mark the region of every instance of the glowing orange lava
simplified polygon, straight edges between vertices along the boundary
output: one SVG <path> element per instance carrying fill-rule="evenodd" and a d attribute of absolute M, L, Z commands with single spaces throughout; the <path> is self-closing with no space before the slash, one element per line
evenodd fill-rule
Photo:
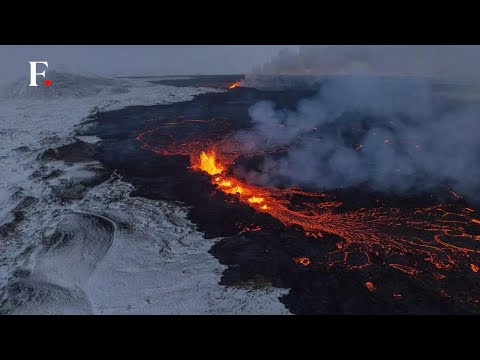
<path fill-rule="evenodd" d="M 238 81 L 235 82 L 229 86 L 229 89 L 232 89 L 237 87 L 240 86 L 240 82 Z"/>
<path fill-rule="evenodd" d="M 202 151 L 200 154 L 200 161 L 198 165 L 197 165 L 199 169 L 206 172 L 211 175 L 215 175 L 219 174 L 223 172 L 224 168 L 216 162 L 216 155 L 214 151 L 206 152 Z"/>
<path fill-rule="evenodd" d="M 310 259 L 307 257 L 298 257 L 300 258 L 295 258 L 292 260 L 296 263 L 300 264 L 304 266 L 309 266 L 311 263 Z"/>
<path fill-rule="evenodd" d="M 474 264 L 470 264 L 470 267 L 472 271 L 476 273 L 480 270 L 479 266 L 478 266 Z"/>
<path fill-rule="evenodd" d="M 399 264 L 389 264 L 390 266 L 407 274 L 411 276 L 417 275 L 420 272 L 414 268 L 407 266 Z"/>
<path fill-rule="evenodd" d="M 231 186 L 224 190 L 224 191 L 229 194 L 242 194 L 244 191 L 242 187 L 240 186 Z M 230 182 L 231 184 L 231 181 L 227 181 Z"/>
<path fill-rule="evenodd" d="M 260 197 L 253 196 L 253 197 L 247 199 L 248 202 L 254 204 L 258 204 L 264 202 L 264 198 Z"/>
<path fill-rule="evenodd" d="M 210 150 L 208 151 L 201 151 L 198 160 L 192 159 L 192 166 L 194 169 L 203 171 L 211 175 L 220 175 L 212 179 L 212 183 L 218 186 L 225 193 L 239 196 L 241 201 L 253 205 L 261 205 L 260 210 L 268 210 L 269 208 L 263 195 L 264 191 L 260 188 L 254 186 L 248 185 L 237 179 L 232 177 L 227 177 L 223 175 L 224 170 L 227 166 L 222 164 L 217 160 L 217 156 L 215 150 Z"/>
<path fill-rule="evenodd" d="M 370 292 L 372 292 L 376 291 L 376 289 L 375 285 L 371 282 L 366 282 L 365 285 Z"/>

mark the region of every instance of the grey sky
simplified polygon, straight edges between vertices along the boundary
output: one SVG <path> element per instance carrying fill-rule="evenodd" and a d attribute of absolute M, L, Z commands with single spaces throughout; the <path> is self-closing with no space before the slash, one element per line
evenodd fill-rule
<path fill-rule="evenodd" d="M 60 69 L 78 72 L 94 73 L 101 75 L 147 75 L 156 74 L 160 75 L 193 74 L 228 74 L 249 72 L 253 66 L 259 66 L 278 53 L 282 48 L 298 49 L 298 46 L 286 45 L 160 45 L 156 46 L 138 45 L 125 46 L 101 45 L 26 45 L 18 46 L 1 45 L 0 50 L 0 80 L 12 80 L 19 77 L 28 75 L 29 69 L 28 61 L 49 61 L 49 69 Z"/>

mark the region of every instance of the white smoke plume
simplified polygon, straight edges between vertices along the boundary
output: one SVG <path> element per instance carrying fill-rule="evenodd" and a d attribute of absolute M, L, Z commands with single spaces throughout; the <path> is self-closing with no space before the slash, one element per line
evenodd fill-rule
<path fill-rule="evenodd" d="M 411 77 L 415 74 L 422 75 L 428 60 L 414 65 L 400 63 L 397 49 L 388 58 L 386 49 L 378 49 L 372 52 L 355 47 L 350 64 L 367 64 L 370 69 L 374 67 L 400 75 L 404 69 L 410 69 L 409 77 L 347 76 L 332 77 L 321 81 L 321 88 L 317 95 L 299 102 L 294 110 L 280 109 L 272 102 L 260 102 L 251 107 L 249 112 L 254 125 L 252 129 L 238 134 L 236 138 L 243 143 L 246 150 L 267 150 L 281 146 L 289 146 L 287 156 L 267 156 L 259 171 L 248 171 L 242 168 L 237 168 L 237 175 L 246 177 L 250 182 L 264 184 L 283 184 L 312 187 L 322 190 L 368 184 L 374 190 L 397 193 L 405 193 L 423 191 L 440 186 L 447 186 L 475 200 L 480 200 L 480 88 L 472 85 L 462 85 L 435 81 L 426 77 Z M 322 65 L 324 69 L 346 69 L 349 51 L 345 49 L 329 54 L 326 48 L 317 49 L 304 47 L 299 50 L 302 56 L 278 55 L 289 62 L 277 59 L 265 65 L 263 70 L 279 69 L 279 63 L 289 63 L 288 69 L 297 71 L 308 64 L 308 70 Z M 439 49 L 447 58 L 440 58 L 435 69 L 428 69 L 431 76 L 436 70 L 445 69 L 451 73 L 466 73 L 467 69 L 452 69 L 447 66 L 454 55 Z M 343 64 L 335 63 L 332 59 L 339 54 L 345 57 Z M 426 49 L 416 48 L 415 54 L 426 54 Z M 473 62 L 474 58 L 461 60 L 464 65 Z"/>

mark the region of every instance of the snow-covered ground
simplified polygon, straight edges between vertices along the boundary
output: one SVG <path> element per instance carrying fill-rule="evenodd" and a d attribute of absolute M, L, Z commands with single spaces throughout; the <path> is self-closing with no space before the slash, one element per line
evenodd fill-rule
<path fill-rule="evenodd" d="M 287 290 L 268 288 L 261 289 L 229 288 L 218 285 L 224 267 L 208 252 L 215 240 L 206 240 L 186 218 L 186 209 L 177 204 L 129 197 L 132 187 L 115 174 L 105 181 L 87 190 L 78 181 L 97 177 L 103 170 L 101 164 L 93 162 L 66 163 L 60 160 L 46 160 L 42 156 L 46 150 L 78 141 L 92 144 L 102 140 L 95 137 L 74 137 L 74 130 L 92 111 L 117 109 L 132 105 L 150 105 L 190 100 L 194 95 L 214 89 L 180 88 L 150 84 L 140 81 L 77 80 L 74 76 L 66 76 L 68 87 L 52 96 L 44 92 L 38 97 L 18 84 L 4 93 L 9 95 L 0 101 L 0 313 L 100 313 L 204 314 L 209 313 L 285 314 L 289 313 L 277 299 Z"/>

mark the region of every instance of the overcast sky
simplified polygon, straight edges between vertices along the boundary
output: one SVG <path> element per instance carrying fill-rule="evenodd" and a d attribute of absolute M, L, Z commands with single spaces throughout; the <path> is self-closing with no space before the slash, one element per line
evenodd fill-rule
<path fill-rule="evenodd" d="M 286 45 L 164 45 L 153 46 L 137 45 L 128 46 L 98 45 L 87 46 L 71 45 L 50 45 L 46 46 L 34 45 L 13 46 L 0 45 L 0 80 L 12 80 L 22 76 L 27 76 L 29 72 L 29 61 L 49 61 L 49 69 L 56 69 L 80 72 L 94 73 L 100 75 L 132 75 L 221 74 L 248 73 L 253 67 L 261 65 L 284 48 L 298 49 L 298 46 Z"/>
<path fill-rule="evenodd" d="M 480 46 L 467 46 L 407 45 L 397 46 L 375 45 L 370 46 L 360 45 L 337 46 L 333 45 L 306 46 L 286 45 L 144 45 L 86 45 L 82 46 L 74 45 L 29 45 L 17 46 L 0 45 L 0 83 L 22 77 L 27 78 L 29 74 L 29 61 L 48 61 L 50 70 L 54 69 L 85 74 L 90 73 L 109 76 L 136 75 L 163 75 L 228 74 L 249 73 L 255 68 L 263 73 L 284 74 L 292 73 L 329 74 L 365 74 L 439 77 L 480 81 L 480 73 L 478 66 L 480 62 Z"/>

